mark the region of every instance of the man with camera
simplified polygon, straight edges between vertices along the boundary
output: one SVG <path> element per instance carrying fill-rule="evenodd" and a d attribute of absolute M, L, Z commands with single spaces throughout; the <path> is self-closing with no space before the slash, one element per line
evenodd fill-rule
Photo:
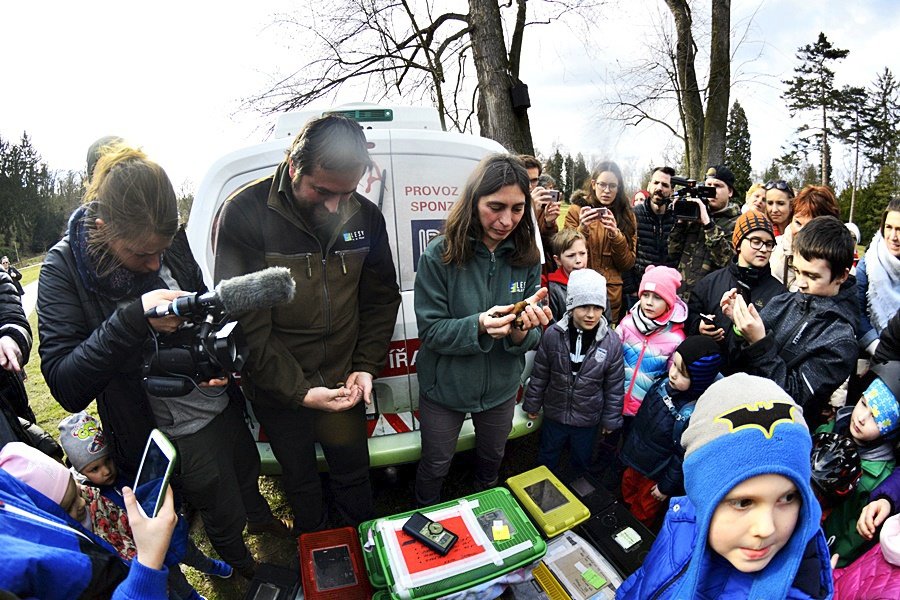
<path fill-rule="evenodd" d="M 536 157 L 522 154 L 518 157 L 524 162 L 529 178 L 529 184 L 535 216 L 539 227 L 545 261 L 541 271 L 546 275 L 556 268 L 552 258 L 553 253 L 551 241 L 553 236 L 559 230 L 557 220 L 561 212 L 562 193 L 558 190 L 541 185 L 542 173 L 543 168 L 540 162 Z"/>
<path fill-rule="evenodd" d="M 725 165 L 710 166 L 706 173 L 705 187 L 715 188 L 715 197 L 703 198 L 689 196 L 681 198 L 677 202 L 695 203 L 697 207 L 692 211 L 696 217 L 692 218 L 676 216 L 676 222 L 672 229 L 668 244 L 669 260 L 681 273 L 683 281 L 679 294 L 685 301 L 689 302 L 693 286 L 708 273 L 727 266 L 735 254 L 731 240 L 735 223 L 740 214 L 739 205 L 729 202 L 734 193 L 734 175 Z"/>
<path fill-rule="evenodd" d="M 668 265 L 668 239 L 675 221 L 670 204 L 673 189 L 670 178 L 676 174 L 672 167 L 662 166 L 654 168 L 646 189 L 650 194 L 649 199 L 634 208 L 637 225 L 638 240 L 635 264 L 635 271 L 639 280 L 648 265 Z"/>
<path fill-rule="evenodd" d="M 253 310 L 239 316 L 251 352 L 242 373 L 243 390 L 250 400 L 283 470 L 283 485 L 294 514 L 296 533 L 321 529 L 327 522 L 314 445 L 319 441 L 328 464 L 334 501 L 345 522 L 354 525 L 375 515 L 370 481 L 365 408 L 372 400 L 373 378 L 383 367 L 401 299 L 384 219 L 377 206 L 356 192 L 358 182 L 371 166 L 364 133 L 356 122 L 341 116 L 332 115 L 311 120 L 293 141 L 289 154 L 272 176 L 257 181 L 236 192 L 223 207 L 216 243 L 215 281 L 278 266 L 289 268 L 298 287 L 293 301 L 273 309 Z"/>

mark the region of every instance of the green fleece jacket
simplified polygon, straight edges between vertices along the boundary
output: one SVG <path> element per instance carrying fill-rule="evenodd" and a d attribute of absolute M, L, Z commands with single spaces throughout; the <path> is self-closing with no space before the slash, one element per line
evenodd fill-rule
<path fill-rule="evenodd" d="M 496 341 L 488 335 L 478 333 L 478 318 L 481 313 L 497 305 L 509 305 L 533 295 L 540 287 L 540 266 L 514 267 L 508 263 L 514 249 L 512 240 L 504 240 L 492 254 L 481 241 L 476 242 L 475 255 L 465 266 L 446 265 L 441 258 L 444 251 L 445 238 L 440 236 L 429 244 L 419 261 L 415 283 L 415 310 L 421 346 L 416 361 L 420 393 L 432 401 L 450 409 L 465 412 L 479 412 L 495 407 L 516 395 L 525 363 L 525 353 L 537 347 L 541 334 L 540 328 L 531 330 L 520 345 L 513 345 L 508 337 Z"/>

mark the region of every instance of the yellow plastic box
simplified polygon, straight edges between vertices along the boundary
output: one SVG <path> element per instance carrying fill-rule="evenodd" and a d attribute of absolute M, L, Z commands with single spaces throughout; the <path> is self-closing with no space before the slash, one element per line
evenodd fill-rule
<path fill-rule="evenodd" d="M 544 465 L 512 477 L 506 480 L 506 484 L 548 539 L 557 536 L 591 517 L 589 510 L 569 489 L 565 487 L 551 471 Z"/>

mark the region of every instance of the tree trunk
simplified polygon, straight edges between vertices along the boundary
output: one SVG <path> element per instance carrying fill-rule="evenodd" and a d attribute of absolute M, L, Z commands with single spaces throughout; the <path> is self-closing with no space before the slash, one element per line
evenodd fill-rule
<path fill-rule="evenodd" d="M 855 145 L 855 147 L 853 181 L 851 192 L 851 199 L 849 213 L 848 222 L 853 223 L 855 205 L 858 182 L 860 143 L 859 139 L 860 135 L 857 129 Z M 858 118 L 858 111 L 857 114 L 857 128 L 859 127 Z"/>
<path fill-rule="evenodd" d="M 494 0 L 469 0 L 469 14 L 470 38 L 479 87 L 478 114 L 481 135 L 495 140 L 511 152 L 533 154 L 534 150 L 526 110 L 514 111 L 511 103 L 510 88 L 513 82 L 509 69 L 509 61 L 505 45 L 499 4 Z"/>
<path fill-rule="evenodd" d="M 830 163 L 830 149 L 828 143 L 827 112 L 825 103 L 823 101 L 822 110 L 822 140 L 821 163 L 821 174 L 820 178 L 822 186 L 829 186 L 829 179 L 828 166 Z"/>
<path fill-rule="evenodd" d="M 703 145 L 704 113 L 702 101 L 695 70 L 696 45 L 691 32 L 692 18 L 687 0 L 665 0 L 675 20 L 676 34 L 675 64 L 683 109 L 683 121 L 686 152 L 685 163 L 691 176 L 699 178 L 705 165 L 703 163 Z M 727 117 L 727 101 L 726 103 L 726 119 Z"/>
<path fill-rule="evenodd" d="M 725 142 L 730 95 L 730 0 L 712 0 L 712 24 L 709 80 L 706 111 L 703 132 L 703 147 L 701 169 L 708 165 L 720 164 L 724 162 L 725 152 Z"/>

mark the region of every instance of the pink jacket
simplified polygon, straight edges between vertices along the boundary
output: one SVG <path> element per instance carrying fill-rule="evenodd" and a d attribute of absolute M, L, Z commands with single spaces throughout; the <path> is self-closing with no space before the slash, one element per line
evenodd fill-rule
<path fill-rule="evenodd" d="M 889 598 L 900 598 L 900 545 L 900 515 L 896 515 L 885 521 L 880 534 L 880 542 L 845 568 L 834 570 L 834 600 L 875 600 Z"/>
<path fill-rule="evenodd" d="M 647 336 L 642 335 L 634 323 L 630 311 L 615 329 L 622 341 L 625 366 L 625 392 L 623 414 L 627 416 L 635 416 L 646 393 L 656 378 L 667 372 L 672 360 L 672 355 L 686 336 L 682 322 L 687 315 L 680 314 L 680 305 L 676 310 L 679 314 L 673 314 L 666 326 Z"/>

